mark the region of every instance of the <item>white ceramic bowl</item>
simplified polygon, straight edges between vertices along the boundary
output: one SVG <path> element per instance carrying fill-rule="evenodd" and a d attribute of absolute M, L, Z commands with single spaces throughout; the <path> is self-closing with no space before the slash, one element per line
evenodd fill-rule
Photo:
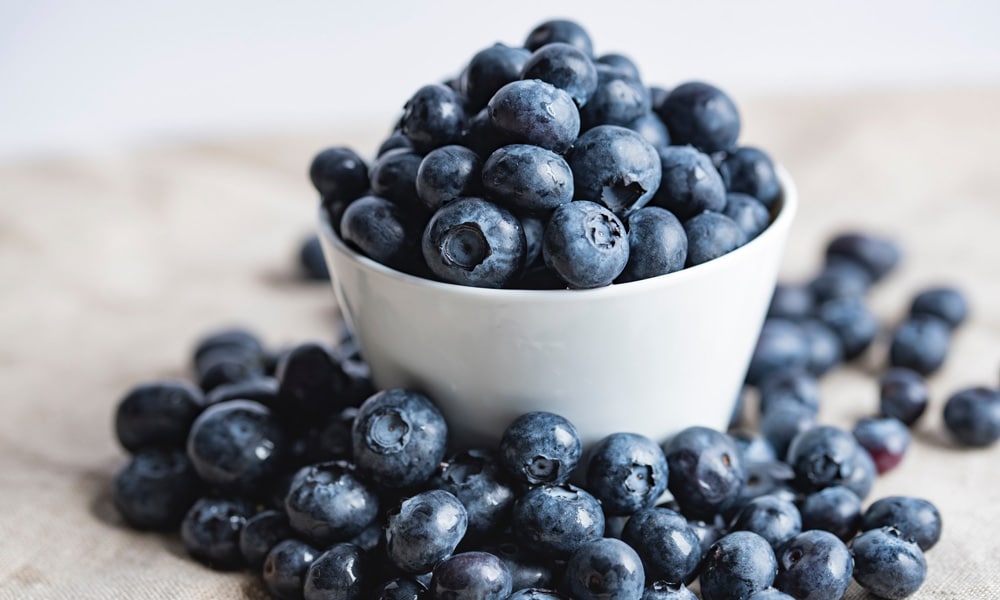
<path fill-rule="evenodd" d="M 631 431 L 662 441 L 680 429 L 696 424 L 725 429 L 733 409 L 774 287 L 787 235 L 797 207 L 797 192 L 787 172 L 778 167 L 783 192 L 774 221 L 761 235 L 737 250 L 707 263 L 655 278 L 587 290 L 496 290 L 467 287 L 418 278 L 390 269 L 349 249 L 321 216 L 321 238 L 339 305 L 358 341 L 378 387 L 412 387 L 426 392 L 440 407 L 454 435 L 462 440 L 495 441 L 514 418 L 527 411 L 546 410 L 560 414 L 574 422 L 585 444 L 614 432 Z"/>

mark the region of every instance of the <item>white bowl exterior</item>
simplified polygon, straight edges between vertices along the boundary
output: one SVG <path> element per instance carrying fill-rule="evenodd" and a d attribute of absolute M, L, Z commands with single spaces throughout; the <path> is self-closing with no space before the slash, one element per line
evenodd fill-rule
<path fill-rule="evenodd" d="M 323 221 L 320 235 L 331 271 L 336 297 L 369 365 L 377 388 L 408 387 L 423 390 L 439 405 L 453 433 L 469 440 L 495 441 L 515 416 L 540 409 L 560 414 L 572 421 L 587 444 L 614 432 L 637 432 L 660 442 L 689 425 L 726 429 L 774 288 L 788 231 L 797 206 L 797 194 L 789 175 L 779 168 L 783 189 L 782 205 L 774 222 L 760 236 L 735 251 L 701 265 L 656 278 L 590 290 L 485 290 L 429 281 L 393 271 L 351 251 Z"/>

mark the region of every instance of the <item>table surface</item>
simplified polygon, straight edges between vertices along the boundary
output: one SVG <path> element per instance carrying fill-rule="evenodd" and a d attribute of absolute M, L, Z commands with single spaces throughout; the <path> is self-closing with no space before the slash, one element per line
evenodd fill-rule
<path fill-rule="evenodd" d="M 301 283 L 296 271 L 297 244 L 313 230 L 317 201 L 304 173 L 313 153 L 324 146 L 346 144 L 372 154 L 385 127 L 379 125 L 307 135 L 219 141 L 180 141 L 118 156 L 0 165 L 0 379 L 4 415 L 0 425 L 0 598 L 264 598 L 257 578 L 245 573 L 215 573 L 187 559 L 177 537 L 135 533 L 125 528 L 110 503 L 110 478 L 126 457 L 113 440 L 111 421 L 115 404 L 130 386 L 149 379 L 186 375 L 191 344 L 201 333 L 226 324 L 244 324 L 258 331 L 270 346 L 333 338 L 338 313 L 328 285 Z M 888 330 L 902 317 L 913 294 L 924 286 L 947 283 L 966 291 L 973 309 L 969 322 L 956 333 L 948 362 L 929 382 L 932 398 L 928 413 L 915 428 L 912 448 L 899 468 L 878 480 L 870 499 L 903 493 L 928 498 L 941 508 L 944 536 L 928 554 L 929 578 L 914 598 L 1000 599 L 1000 477 L 1000 445 L 978 451 L 955 447 L 943 430 L 941 410 L 948 395 L 965 386 L 998 384 L 1000 361 L 1000 259 L 996 231 L 1000 223 L 1000 90 L 893 91 L 870 95 L 749 99 L 743 103 L 744 143 L 763 146 L 788 168 L 800 188 L 801 209 L 792 231 L 782 271 L 783 281 L 802 281 L 819 267 L 823 245 L 835 233 L 851 228 L 893 237 L 906 252 L 901 268 L 873 291 L 869 302 Z M 886 343 L 882 338 L 855 364 L 823 379 L 821 421 L 846 426 L 877 409 L 876 377 L 885 364 Z M 868 597 L 853 583 L 847 599 Z"/>

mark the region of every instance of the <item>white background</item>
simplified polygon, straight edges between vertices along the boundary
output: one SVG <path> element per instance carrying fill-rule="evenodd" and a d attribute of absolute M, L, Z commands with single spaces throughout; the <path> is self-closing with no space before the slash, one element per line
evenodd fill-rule
<path fill-rule="evenodd" d="M 919 0 L 841 1 L 770 0 L 762 2 L 681 1 L 648 2 L 596 1 L 377 2 L 291 1 L 114 1 L 0 0 L 0 159 L 111 151 L 168 140 L 221 135 L 321 131 L 367 123 L 389 126 L 407 97 L 420 85 L 453 75 L 476 51 L 496 41 L 519 45 L 532 27 L 547 17 L 574 17 L 590 30 L 597 52 L 625 51 L 634 57 L 648 83 L 669 86 L 692 77 L 711 81 L 735 94 L 836 93 L 877 88 L 1000 84 L 1000 2 L 994 0 L 923 2 Z"/>

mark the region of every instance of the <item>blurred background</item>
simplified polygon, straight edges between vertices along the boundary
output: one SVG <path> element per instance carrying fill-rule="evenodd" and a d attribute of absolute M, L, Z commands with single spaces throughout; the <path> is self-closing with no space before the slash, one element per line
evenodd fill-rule
<path fill-rule="evenodd" d="M 475 3 L 447 0 L 436 2 L 342 2 L 299 0 L 289 2 L 176 0 L 169 2 L 21 0 L 0 0 L 0 160 L 97 153 L 194 138 L 317 132 L 357 126 L 388 128 L 408 96 L 420 85 L 452 76 L 475 52 L 495 41 L 519 45 L 533 25 L 550 16 L 573 16 L 590 30 L 598 53 L 626 50 L 638 62 L 647 83 L 668 86 L 692 78 L 710 80 L 740 99 L 766 95 L 833 94 L 872 90 L 974 87 L 1000 83 L 1000 1 L 941 2 L 896 0 L 705 2 L 514 1 Z"/>

